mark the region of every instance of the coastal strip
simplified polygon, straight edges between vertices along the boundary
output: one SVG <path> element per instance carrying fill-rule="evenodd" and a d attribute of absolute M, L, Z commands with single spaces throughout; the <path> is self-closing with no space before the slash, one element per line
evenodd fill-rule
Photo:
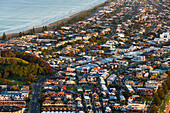
<path fill-rule="evenodd" d="M 84 10 L 74 14 L 70 16 L 68 17 L 70 18 L 66 18 L 59 20 L 58 20 L 48 25 L 47 28 L 49 30 L 55 28 L 53 27 L 61 26 L 63 24 L 70 24 L 76 22 L 77 22 L 86 18 L 97 11 L 97 10 L 101 9 L 99 8 L 107 4 L 112 1 L 114 0 L 106 0 L 105 2 L 97 5 L 87 10 Z M 5 35 L 9 38 L 17 37 L 19 36 L 19 32 L 17 33 L 12 33 Z M 34 29 L 36 33 L 42 32 L 42 30 L 43 26 L 39 27 L 34 28 Z M 19 31 L 21 32 L 25 32 L 23 33 L 27 35 L 28 33 L 29 35 L 29 33 L 31 29 L 29 29 L 25 31 Z M 0 36 L 1 39 L 3 37 L 1 36 Z"/>

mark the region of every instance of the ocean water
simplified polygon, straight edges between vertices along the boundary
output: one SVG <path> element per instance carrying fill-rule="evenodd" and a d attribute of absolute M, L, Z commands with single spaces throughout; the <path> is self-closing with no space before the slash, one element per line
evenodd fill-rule
<path fill-rule="evenodd" d="M 15 33 L 33 28 L 34 27 L 39 27 L 45 25 L 47 25 L 58 20 L 60 20 L 78 12 L 88 9 L 98 4 L 105 2 L 107 0 L 0 0 L 0 35 L 2 35 L 4 31 L 7 34 L 11 33 Z"/>

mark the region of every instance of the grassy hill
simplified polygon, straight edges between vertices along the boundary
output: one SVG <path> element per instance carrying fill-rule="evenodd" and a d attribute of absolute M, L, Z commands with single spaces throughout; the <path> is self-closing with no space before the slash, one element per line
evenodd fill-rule
<path fill-rule="evenodd" d="M 18 63 L 20 63 L 26 64 L 30 63 L 20 58 L 12 57 L 0 57 L 0 60 L 5 59 L 6 60 L 10 60 L 8 59 L 13 60 L 17 60 Z"/>
<path fill-rule="evenodd" d="M 31 54 L 22 52 L 3 51 L 2 51 L 1 54 L 2 57 L 0 59 L 0 84 L 4 84 L 3 81 L 4 79 L 13 80 L 17 80 L 19 79 L 23 81 L 28 81 L 32 82 L 36 80 L 36 77 L 39 77 L 44 75 L 48 75 L 52 73 L 52 70 L 50 66 L 46 61 Z"/>

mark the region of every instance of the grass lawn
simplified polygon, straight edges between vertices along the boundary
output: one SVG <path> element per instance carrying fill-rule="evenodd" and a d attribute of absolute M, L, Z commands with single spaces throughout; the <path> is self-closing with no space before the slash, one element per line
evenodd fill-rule
<path fill-rule="evenodd" d="M 71 90 L 75 92 L 77 92 L 77 88 L 67 88 L 67 90 Z"/>
<path fill-rule="evenodd" d="M 150 97 L 143 97 L 144 100 L 148 103 L 150 103 L 153 99 L 155 97 L 152 96 Z"/>

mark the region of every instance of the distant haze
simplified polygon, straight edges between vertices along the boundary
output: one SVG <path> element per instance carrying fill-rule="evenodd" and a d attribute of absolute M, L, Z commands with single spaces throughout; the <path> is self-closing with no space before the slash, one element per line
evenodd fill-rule
<path fill-rule="evenodd" d="M 107 0 L 0 0 L 0 34 L 1 36 L 3 32 L 9 33 L 13 33 L 26 30 L 35 27 L 39 27 L 44 25 L 48 25 L 48 24 L 61 19 L 65 17 L 68 17 L 73 14 L 83 10 L 88 9 L 91 7 L 104 2 Z"/>

